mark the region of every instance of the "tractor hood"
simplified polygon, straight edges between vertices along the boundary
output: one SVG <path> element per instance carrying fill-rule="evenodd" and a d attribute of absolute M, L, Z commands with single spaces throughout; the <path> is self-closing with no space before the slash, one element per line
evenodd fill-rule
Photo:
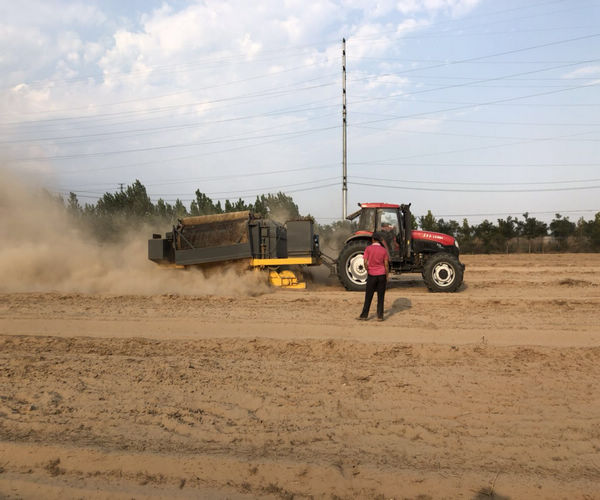
<path fill-rule="evenodd" d="M 451 246 L 455 244 L 455 238 L 451 236 L 441 233 L 428 231 L 414 230 L 412 232 L 412 240 L 420 240 L 431 241 L 439 243 L 444 246 Z"/>

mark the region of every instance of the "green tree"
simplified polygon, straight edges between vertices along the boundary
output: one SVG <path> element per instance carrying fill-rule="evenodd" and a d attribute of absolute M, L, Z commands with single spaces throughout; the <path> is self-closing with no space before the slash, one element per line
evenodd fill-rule
<path fill-rule="evenodd" d="M 419 217 L 419 225 L 422 230 L 429 231 L 438 231 L 438 224 L 430 209 L 427 214 Z"/>
<path fill-rule="evenodd" d="M 462 224 L 457 231 L 457 238 L 459 242 L 462 251 L 467 252 L 471 252 L 474 250 L 473 239 L 474 233 L 474 229 L 470 224 L 469 226 L 468 220 L 464 217 Z"/>
<path fill-rule="evenodd" d="M 181 201 L 179 198 L 177 198 L 173 207 L 173 214 L 175 219 L 177 219 L 185 217 L 189 214 L 185 206 Z"/>
<path fill-rule="evenodd" d="M 512 217 L 513 216 L 508 216 L 506 220 L 502 219 L 498 219 L 498 234 L 502 239 L 505 246 L 506 253 L 509 254 L 509 244 L 511 239 L 518 235 L 517 226 L 517 219 Z"/>
<path fill-rule="evenodd" d="M 72 192 L 69 193 L 69 198 L 67 201 L 67 208 L 70 214 L 77 217 L 81 216 L 83 212 L 83 208 L 81 206 L 79 202 L 76 194 Z"/>
<path fill-rule="evenodd" d="M 263 194 L 261 197 L 257 196 L 255 203 L 251 206 L 254 213 L 261 216 L 262 217 L 267 217 L 268 213 L 268 208 L 266 204 L 266 198 Z"/>
<path fill-rule="evenodd" d="M 564 249 L 567 239 L 575 233 L 576 226 L 574 222 L 569 221 L 568 217 L 562 217 L 559 213 L 555 213 L 555 218 L 551 221 L 550 226 L 550 230 L 553 237 L 556 238 L 560 250 Z"/>
<path fill-rule="evenodd" d="M 96 212 L 100 215 L 124 215 L 130 217 L 145 217 L 154 214 L 154 207 L 146 191 L 146 189 L 138 179 L 132 185 L 128 185 L 124 191 L 119 191 L 115 193 L 106 193 L 98 201 L 96 205 Z"/>
<path fill-rule="evenodd" d="M 447 222 L 441 217 L 437 222 L 438 230 L 439 232 L 450 235 L 456 237 L 458 233 L 460 226 L 458 222 L 454 220 L 450 220 Z"/>
<path fill-rule="evenodd" d="M 252 205 L 247 204 L 240 198 L 235 202 L 231 202 L 228 200 L 225 201 L 225 207 L 224 212 L 232 212 L 245 211 L 249 210 L 252 211 Z"/>
<path fill-rule="evenodd" d="M 252 207 L 254 212 L 263 216 L 267 216 L 275 220 L 282 222 L 300 217 L 298 206 L 293 200 L 293 198 L 281 192 L 275 194 L 262 195 L 258 197 L 254 206 Z"/>
<path fill-rule="evenodd" d="M 474 233 L 477 238 L 481 241 L 482 246 L 485 253 L 489 253 L 494 247 L 494 240 L 496 240 L 498 236 L 498 228 L 492 223 L 486 219 L 474 228 Z"/>
<path fill-rule="evenodd" d="M 410 215 L 410 219 L 411 229 L 417 229 L 418 227 L 418 223 L 417 219 L 413 213 L 411 211 Z"/>
<path fill-rule="evenodd" d="M 195 193 L 196 197 L 191 203 L 190 210 L 190 215 L 194 216 L 218 214 L 224 212 L 221 208 L 220 203 L 216 206 L 213 202 L 212 199 L 198 189 L 197 189 Z"/>
<path fill-rule="evenodd" d="M 173 212 L 172 207 L 161 198 L 160 197 L 156 204 L 155 209 L 155 214 L 159 217 L 166 219 L 172 218 Z"/>
<path fill-rule="evenodd" d="M 532 245 L 532 241 L 536 238 L 548 235 L 547 234 L 547 224 L 533 217 L 529 217 L 529 213 L 525 212 L 523 215 L 524 220 L 518 222 L 520 229 L 521 235 L 525 237 L 528 241 L 528 252 L 531 253 Z"/>
<path fill-rule="evenodd" d="M 600 212 L 597 212 L 594 219 L 589 221 L 585 221 L 583 225 L 583 231 L 585 235 L 589 240 L 592 249 L 596 250 L 600 249 Z"/>

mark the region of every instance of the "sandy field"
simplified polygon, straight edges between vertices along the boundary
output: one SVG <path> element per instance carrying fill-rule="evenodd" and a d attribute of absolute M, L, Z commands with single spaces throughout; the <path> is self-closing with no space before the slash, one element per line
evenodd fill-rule
<path fill-rule="evenodd" d="M 203 292 L 154 294 L 160 281 L 140 294 L 80 293 L 49 290 L 0 293 L 0 498 L 226 498 L 237 499 L 372 498 L 451 499 L 600 498 L 600 255 L 569 254 L 557 255 L 463 256 L 466 282 L 457 294 L 429 293 L 419 276 L 407 275 L 391 284 L 386 297 L 386 322 L 357 322 L 363 295 L 344 291 L 335 281 L 319 277 L 304 290 L 276 290 L 250 286 L 243 292 L 211 294 L 210 279 Z"/>

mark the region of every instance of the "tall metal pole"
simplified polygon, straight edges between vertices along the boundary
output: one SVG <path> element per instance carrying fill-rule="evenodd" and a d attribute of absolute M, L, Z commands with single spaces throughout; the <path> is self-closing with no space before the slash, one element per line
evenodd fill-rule
<path fill-rule="evenodd" d="M 346 131 L 347 119 L 346 96 L 346 41 L 343 37 L 342 54 L 342 102 L 343 124 L 343 166 L 342 189 L 342 217 L 344 221 L 347 216 L 347 135 Z"/>

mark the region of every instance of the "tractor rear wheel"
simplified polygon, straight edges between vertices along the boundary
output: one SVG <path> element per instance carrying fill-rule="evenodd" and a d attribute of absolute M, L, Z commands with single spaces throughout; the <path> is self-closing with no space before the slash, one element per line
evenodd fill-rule
<path fill-rule="evenodd" d="M 426 284 L 430 291 L 435 292 L 454 292 L 459 288 L 463 281 L 463 267 L 454 255 L 444 252 L 440 252 L 429 257 L 425 264 L 423 272 L 423 277 Z"/>
<path fill-rule="evenodd" d="M 338 262 L 338 276 L 341 282 L 347 290 L 354 291 L 364 291 L 366 288 L 367 274 L 367 270 L 365 266 L 363 257 L 365 249 L 370 243 L 365 240 L 357 240 L 349 243 L 343 248 L 339 255 Z"/>

